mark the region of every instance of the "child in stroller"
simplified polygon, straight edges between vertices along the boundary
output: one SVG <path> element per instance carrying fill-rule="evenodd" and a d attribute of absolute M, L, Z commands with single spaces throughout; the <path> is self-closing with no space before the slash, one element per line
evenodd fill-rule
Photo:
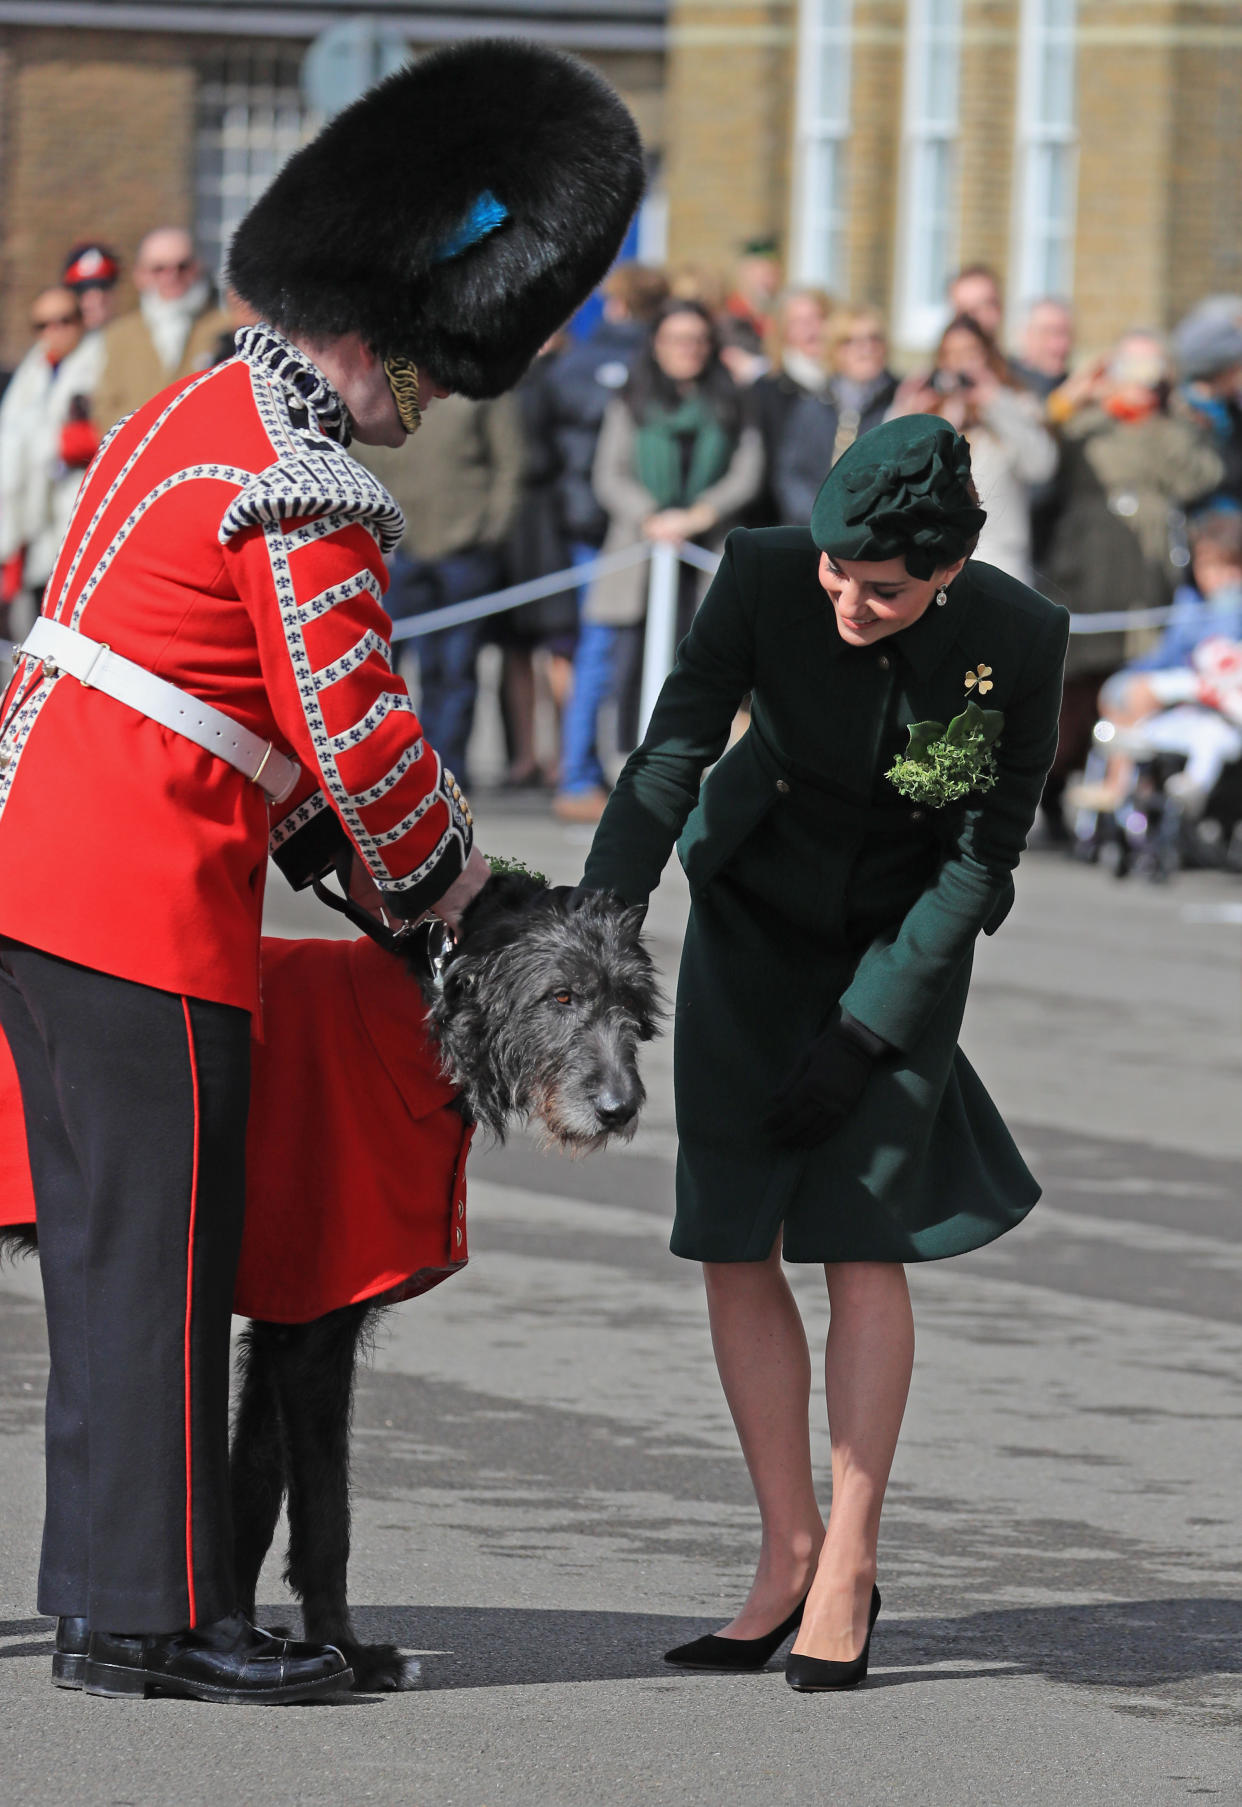
<path fill-rule="evenodd" d="M 1194 588 L 1184 587 L 1175 600 L 1175 611 L 1156 647 L 1109 678 L 1100 693 L 1101 713 L 1083 782 L 1070 793 L 1075 850 L 1081 858 L 1105 858 L 1120 877 L 1135 869 L 1165 879 L 1182 864 L 1242 865 L 1242 514 L 1217 508 L 1193 523 L 1190 534 Z"/>

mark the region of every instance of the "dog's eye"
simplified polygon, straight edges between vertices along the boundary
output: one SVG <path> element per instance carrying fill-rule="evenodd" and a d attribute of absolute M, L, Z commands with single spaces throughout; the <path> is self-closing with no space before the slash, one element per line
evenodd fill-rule
<path fill-rule="evenodd" d="M 563 989 L 557 991 L 552 994 L 554 1002 L 561 1006 L 569 1006 L 572 1002 L 572 993 L 567 989 Z"/>

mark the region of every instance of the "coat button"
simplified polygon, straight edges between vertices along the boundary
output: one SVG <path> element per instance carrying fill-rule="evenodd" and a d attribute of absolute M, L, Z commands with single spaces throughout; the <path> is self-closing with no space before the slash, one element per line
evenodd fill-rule
<path fill-rule="evenodd" d="M 877 662 L 880 669 L 886 671 L 890 668 L 891 661 L 887 655 L 881 654 Z"/>
<path fill-rule="evenodd" d="M 776 781 L 776 789 L 781 795 L 789 794 L 791 788 L 788 782 L 782 778 Z"/>

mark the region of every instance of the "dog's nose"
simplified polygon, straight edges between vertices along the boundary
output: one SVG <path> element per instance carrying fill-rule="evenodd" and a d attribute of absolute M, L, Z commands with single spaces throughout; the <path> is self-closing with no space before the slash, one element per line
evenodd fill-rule
<path fill-rule="evenodd" d="M 636 1113 L 636 1104 L 631 1100 L 623 1099 L 614 1092 L 606 1090 L 596 1096 L 593 1102 L 593 1107 L 600 1124 L 607 1130 L 614 1130 L 622 1127 L 629 1123 Z"/>

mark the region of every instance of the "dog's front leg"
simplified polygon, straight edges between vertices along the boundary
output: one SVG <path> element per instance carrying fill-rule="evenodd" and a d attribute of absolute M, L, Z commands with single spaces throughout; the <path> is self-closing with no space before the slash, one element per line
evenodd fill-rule
<path fill-rule="evenodd" d="M 356 1360 L 373 1308 L 364 1304 L 344 1308 L 302 1327 L 296 1342 L 288 1346 L 280 1366 L 280 1396 L 289 1449 L 289 1553 L 286 1579 L 302 1600 L 305 1636 L 315 1642 L 335 1644 L 350 1661 L 358 1689 L 403 1689 L 417 1684 L 419 1666 L 390 1645 L 360 1645 L 352 1628 L 347 1597 L 347 1572 L 350 1547 L 350 1492 L 349 1445 Z"/>
<path fill-rule="evenodd" d="M 257 1585 L 262 1566 L 273 1539 L 286 1485 L 286 1446 L 280 1411 L 277 1375 L 282 1343 L 291 1333 L 287 1326 L 252 1321 L 241 1337 L 239 1361 L 240 1388 L 230 1449 L 230 1482 L 233 1522 L 235 1572 L 241 1611 L 253 1620 Z"/>

